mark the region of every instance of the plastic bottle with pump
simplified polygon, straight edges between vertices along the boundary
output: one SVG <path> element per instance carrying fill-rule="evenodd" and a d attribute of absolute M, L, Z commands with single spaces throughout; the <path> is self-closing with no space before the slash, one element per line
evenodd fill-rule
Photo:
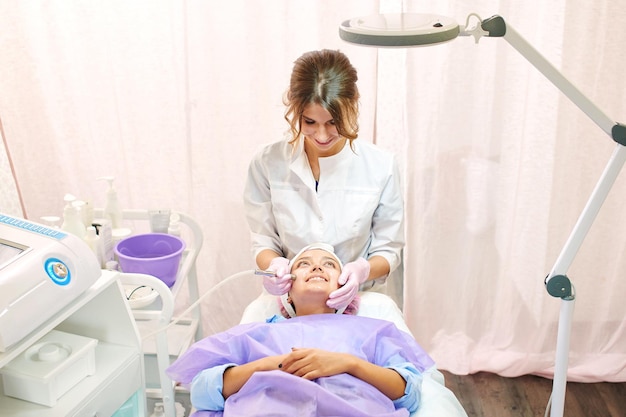
<path fill-rule="evenodd" d="M 106 201 L 104 209 L 104 214 L 106 218 L 110 219 L 112 228 L 117 229 L 121 227 L 122 219 L 121 211 L 119 207 L 117 197 L 117 193 L 114 187 L 113 183 L 115 178 L 112 176 L 106 176 L 98 179 L 105 180 L 109 183 L 109 187 L 106 193 Z"/>
<path fill-rule="evenodd" d="M 86 228 L 86 233 L 85 240 L 96 256 L 101 268 L 105 268 L 105 256 L 103 243 L 98 235 L 94 226 L 90 226 Z"/>
<path fill-rule="evenodd" d="M 61 229 L 77 236 L 82 239 L 84 239 L 86 234 L 86 229 L 82 221 L 81 212 L 80 214 L 79 208 L 74 205 L 76 199 L 72 194 L 67 194 L 64 196 L 65 206 L 63 212 L 63 221 Z"/>

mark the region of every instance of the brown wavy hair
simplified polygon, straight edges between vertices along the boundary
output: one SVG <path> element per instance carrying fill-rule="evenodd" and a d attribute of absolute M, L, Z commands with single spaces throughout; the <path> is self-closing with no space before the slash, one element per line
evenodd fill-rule
<path fill-rule="evenodd" d="M 337 50 L 324 50 L 306 52 L 295 61 L 291 76 L 289 88 L 284 97 L 283 101 L 286 107 L 285 118 L 290 126 L 291 139 L 289 143 L 295 143 L 301 135 L 301 120 L 305 107 L 310 104 L 318 104 L 328 111 L 333 119 L 338 133 L 349 140 L 351 147 L 353 142 L 358 136 L 359 94 L 357 86 L 357 72 L 345 54 Z"/>

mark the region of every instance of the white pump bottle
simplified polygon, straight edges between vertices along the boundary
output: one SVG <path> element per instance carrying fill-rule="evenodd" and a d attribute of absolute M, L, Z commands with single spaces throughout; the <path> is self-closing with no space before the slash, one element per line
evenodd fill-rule
<path fill-rule="evenodd" d="M 106 218 L 110 219 L 112 228 L 117 229 L 121 227 L 122 219 L 121 211 L 118 204 L 117 195 L 116 191 L 114 187 L 113 182 L 115 178 L 111 176 L 100 177 L 99 179 L 108 181 L 109 187 L 106 193 L 106 201 L 104 209 L 104 214 Z"/>

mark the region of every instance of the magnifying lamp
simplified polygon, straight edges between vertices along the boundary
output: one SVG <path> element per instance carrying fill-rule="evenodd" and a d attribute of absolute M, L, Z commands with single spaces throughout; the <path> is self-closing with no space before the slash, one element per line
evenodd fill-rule
<path fill-rule="evenodd" d="M 614 122 L 608 117 L 526 41 L 501 17 L 496 15 L 484 20 L 474 14 L 469 15 L 465 26 L 460 26 L 452 19 L 438 15 L 406 13 L 381 14 L 355 18 L 342 22 L 339 27 L 340 38 L 351 43 L 379 47 L 417 47 L 443 43 L 454 39 L 459 36 L 474 36 L 476 44 L 481 37 L 496 37 L 503 38 L 546 77 L 596 124 L 616 142 L 616 148 L 551 270 L 544 281 L 547 291 L 550 295 L 561 299 L 553 384 L 550 409 L 551 417 L 563 416 L 572 318 L 575 299 L 575 290 L 566 273 L 626 160 L 626 125 Z M 473 16 L 477 21 L 476 25 L 468 29 L 469 22 Z"/>

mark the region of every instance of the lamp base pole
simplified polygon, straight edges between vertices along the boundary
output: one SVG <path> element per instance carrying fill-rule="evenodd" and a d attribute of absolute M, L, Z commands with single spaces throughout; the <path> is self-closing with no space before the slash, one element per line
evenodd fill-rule
<path fill-rule="evenodd" d="M 562 299 L 559 319 L 556 352 L 555 366 L 552 393 L 551 402 L 551 417 L 559 417 L 564 415 L 564 408 L 566 389 L 570 339 L 573 312 L 575 301 L 575 296 Z"/>

